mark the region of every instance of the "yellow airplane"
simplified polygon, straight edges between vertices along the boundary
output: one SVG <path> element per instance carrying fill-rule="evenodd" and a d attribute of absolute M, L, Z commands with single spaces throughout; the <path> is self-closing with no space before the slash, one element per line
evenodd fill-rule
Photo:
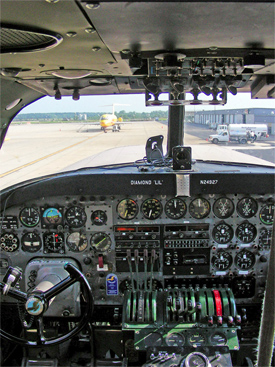
<path fill-rule="evenodd" d="M 101 129 L 103 129 L 106 134 L 107 130 L 106 132 L 107 128 L 112 127 L 112 130 L 115 131 L 119 131 L 121 127 L 119 126 L 121 125 L 116 122 L 122 122 L 122 118 L 119 118 L 119 120 L 115 114 L 105 114 L 100 117 L 100 123 Z"/>
<path fill-rule="evenodd" d="M 103 114 L 100 118 L 100 123 L 101 129 L 103 129 L 106 134 L 107 132 L 107 128 L 108 128 L 112 127 L 112 131 L 115 132 L 119 132 L 121 128 L 120 123 L 124 120 L 120 117 L 119 119 L 115 114 L 114 109 L 115 109 L 115 105 L 123 105 L 121 104 L 112 104 L 112 114 Z"/>
<path fill-rule="evenodd" d="M 110 114 L 105 114 L 101 115 L 99 122 L 91 122 L 83 123 L 81 127 L 78 130 L 78 132 L 82 130 L 84 126 L 91 125 L 100 125 L 102 130 L 106 133 L 108 128 L 112 128 L 113 133 L 114 132 L 119 132 L 121 129 L 120 123 L 124 122 L 122 117 L 117 118 L 117 117 L 114 112 L 115 105 L 130 106 L 127 104 L 113 104 L 107 106 L 112 106 L 112 113 Z"/>

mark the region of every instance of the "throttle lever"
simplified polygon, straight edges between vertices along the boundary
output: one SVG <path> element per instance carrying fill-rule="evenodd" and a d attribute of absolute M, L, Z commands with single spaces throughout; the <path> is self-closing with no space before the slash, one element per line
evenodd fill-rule
<path fill-rule="evenodd" d="M 3 295 L 7 295 L 11 287 L 14 287 L 19 280 L 21 280 L 22 276 L 22 269 L 21 269 L 18 267 L 12 268 L 14 267 L 9 267 L 6 274 L 5 275 L 3 281 L 4 285 L 3 290 Z"/>

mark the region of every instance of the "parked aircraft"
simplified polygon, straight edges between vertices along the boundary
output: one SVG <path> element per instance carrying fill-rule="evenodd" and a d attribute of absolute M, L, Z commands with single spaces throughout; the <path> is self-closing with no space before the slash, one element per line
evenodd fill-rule
<path fill-rule="evenodd" d="M 121 105 L 119 106 L 125 106 L 125 104 L 117 104 L 114 103 L 110 106 L 112 106 L 112 114 L 105 114 L 100 117 L 100 124 L 105 133 L 109 127 L 111 127 L 113 132 L 119 132 L 121 128 L 121 123 L 123 120 L 121 117 L 117 118 L 117 116 L 115 114 L 115 106 Z"/>

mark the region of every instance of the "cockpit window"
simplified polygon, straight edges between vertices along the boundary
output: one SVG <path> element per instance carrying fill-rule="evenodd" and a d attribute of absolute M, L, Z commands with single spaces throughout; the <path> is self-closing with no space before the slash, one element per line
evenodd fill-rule
<path fill-rule="evenodd" d="M 93 105 L 93 100 L 99 97 L 83 97 L 83 100 L 75 102 L 67 97 L 64 101 L 56 101 L 47 97 L 37 102 L 22 110 L 15 118 L 10 127 L 0 154 L 1 170 L 1 188 L 28 179 L 69 170 L 118 163 L 134 162 L 144 158 L 146 154 L 145 144 L 149 138 L 160 135 L 164 136 L 162 145 L 164 158 L 167 150 L 168 116 L 168 107 L 145 107 L 143 94 L 134 96 L 121 96 L 120 101 L 129 103 L 110 103 L 111 97 L 102 97 L 98 103 Z M 238 95 L 231 98 L 228 104 L 223 107 L 186 106 L 184 118 L 184 145 L 192 147 L 193 159 L 208 159 L 218 161 L 230 161 L 246 163 L 261 163 L 269 165 L 275 162 L 274 155 L 274 139 L 275 117 L 271 102 L 262 101 L 261 107 L 249 107 L 246 96 Z M 243 108 L 235 109 L 236 101 L 244 100 Z M 244 124 L 235 123 L 244 120 L 248 123 Z"/>

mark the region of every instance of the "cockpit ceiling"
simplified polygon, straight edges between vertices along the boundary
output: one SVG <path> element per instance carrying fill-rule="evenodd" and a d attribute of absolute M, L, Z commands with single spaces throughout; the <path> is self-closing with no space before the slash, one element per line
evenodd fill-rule
<path fill-rule="evenodd" d="M 249 47 L 253 44 L 265 48 L 274 48 L 274 4 L 257 3 L 209 2 L 166 2 L 122 3 L 112 2 L 102 4 L 97 10 L 86 10 L 88 15 L 95 27 L 111 50 L 117 52 L 121 51 L 121 47 L 135 51 L 197 49 L 210 47 L 227 48 L 240 48 Z M 106 23 L 106 11 L 113 16 Z M 83 9 L 85 9 L 85 3 L 81 3 Z"/>
<path fill-rule="evenodd" d="M 269 85 L 268 92 L 274 86 L 275 62 L 274 50 L 275 40 L 274 2 L 241 2 L 101 2 L 62 0 L 56 2 L 43 0 L 29 1 L 18 1 L 14 8 L 14 1 L 3 0 L 1 4 L 1 75 L 7 77 L 12 77 L 19 82 L 43 94 L 54 95 L 58 85 L 62 95 L 72 95 L 75 88 L 82 94 L 144 93 L 145 89 L 140 80 L 149 74 L 150 61 L 156 61 L 156 56 L 174 53 L 177 59 L 186 59 L 186 71 L 191 64 L 214 59 L 223 59 L 226 65 L 232 60 L 242 60 L 242 67 L 237 69 L 236 74 L 242 75 L 248 57 L 248 66 L 255 66 L 246 70 L 245 83 L 236 85 L 239 91 L 251 91 L 251 85 L 257 78 Z M 33 41 L 35 35 L 41 39 L 41 44 L 24 44 L 25 34 Z M 94 83 L 89 80 L 103 80 L 103 83 Z"/>

